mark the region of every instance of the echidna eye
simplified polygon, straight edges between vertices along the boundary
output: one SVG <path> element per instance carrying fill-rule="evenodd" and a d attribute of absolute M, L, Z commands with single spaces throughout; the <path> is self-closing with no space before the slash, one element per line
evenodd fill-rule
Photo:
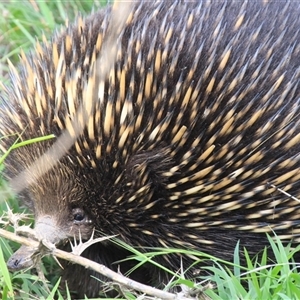
<path fill-rule="evenodd" d="M 74 215 L 74 220 L 77 221 L 82 221 L 84 219 L 84 215 L 82 214 L 80 214 L 78 213 Z"/>
<path fill-rule="evenodd" d="M 73 219 L 75 223 L 84 221 L 85 219 L 85 215 L 84 211 L 80 208 L 77 208 L 72 210 L 73 215 Z"/>

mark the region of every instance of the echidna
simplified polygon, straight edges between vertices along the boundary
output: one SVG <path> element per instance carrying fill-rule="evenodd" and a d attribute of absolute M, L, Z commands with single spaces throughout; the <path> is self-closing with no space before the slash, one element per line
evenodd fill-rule
<path fill-rule="evenodd" d="M 62 33 L 56 33 L 51 42 L 36 46 L 36 52 L 22 58 L 20 67 L 11 71 L 11 85 L 6 88 L 0 112 L 0 134 L 9 138 L 1 140 L 1 148 L 4 152 L 14 141 L 12 134 L 19 133 L 22 141 L 52 133 L 58 138 L 63 132 L 77 138 L 73 146 L 44 174 L 39 174 L 38 166 L 33 175 L 26 173 L 31 181 L 26 191 L 35 213 L 36 227 L 42 237 L 57 244 L 80 233 L 87 240 L 95 227 L 97 236 L 114 235 L 134 247 L 168 247 L 196 249 L 230 260 L 238 241 L 251 252 L 256 253 L 266 245 L 265 233 L 273 230 L 285 240 L 299 242 L 299 224 L 300 202 L 276 190 L 275 186 L 296 197 L 300 197 L 300 87 L 300 34 L 300 3 L 295 1 L 197 1 L 193 2 L 165 1 L 136 3 L 115 40 L 116 56 L 114 63 L 106 75 L 104 84 L 97 80 L 97 60 L 101 59 L 101 49 L 112 33 L 109 29 L 112 10 L 107 8 L 69 27 Z M 30 166 L 55 143 L 54 139 L 25 146 L 12 152 L 7 161 L 7 170 L 11 178 Z M 116 270 L 120 264 L 122 273 L 130 268 L 126 263 L 112 264 L 126 257 L 127 253 L 110 242 L 95 244 L 85 252 L 85 256 Z M 97 296 L 101 288 L 101 283 L 90 277 L 90 271 L 71 265 L 65 270 L 69 287 L 80 295 Z M 169 276 L 149 266 L 135 277 L 148 283 L 165 284 Z M 175 271 L 180 270 L 181 260 L 178 256 L 157 257 L 158 262 Z M 25 264 L 20 257 L 12 256 L 9 267 L 17 269 Z M 83 106 L 93 106 L 86 119 L 78 112 Z M 192 263 L 192 258 L 184 257 L 182 262 L 186 268 Z M 76 137 L 75 124 L 81 124 L 83 128 Z M 89 89 L 93 89 L 93 97 L 89 97 Z"/>

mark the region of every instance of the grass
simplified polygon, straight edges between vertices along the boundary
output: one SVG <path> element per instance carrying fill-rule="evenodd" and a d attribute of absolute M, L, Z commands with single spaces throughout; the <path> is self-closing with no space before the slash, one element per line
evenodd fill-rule
<path fill-rule="evenodd" d="M 216 284 L 216 290 L 207 290 L 207 294 L 213 299 L 220 299 L 224 300 L 228 299 L 268 299 L 273 300 L 278 299 L 300 299 L 300 274 L 298 274 L 299 265 L 294 262 L 292 258 L 295 253 L 300 250 L 300 247 L 293 249 L 289 246 L 284 247 L 279 238 L 275 236 L 274 240 L 268 235 L 271 252 L 275 255 L 275 260 L 271 264 L 268 258 L 266 248 L 262 254 L 260 260 L 251 258 L 245 248 L 244 253 L 246 260 L 246 269 L 239 267 L 239 256 L 238 251 L 235 252 L 234 259 L 236 266 L 232 272 L 217 263 L 215 266 L 206 268 L 213 274 L 209 279 Z"/>
<path fill-rule="evenodd" d="M 287 299 L 300 299 L 300 276 L 297 265 L 292 258 L 295 253 L 300 250 L 300 245 L 295 250 L 289 246 L 284 247 L 279 238 L 275 236 L 274 239 L 268 236 L 271 251 L 274 255 L 275 259 L 273 263 L 270 263 L 265 249 L 259 259 L 250 257 L 246 249 L 243 250 L 246 258 L 246 266 L 240 267 L 240 251 L 239 244 L 236 246 L 233 263 L 225 262 L 200 252 L 175 249 L 154 249 L 145 254 L 141 253 L 125 244 L 121 245 L 132 251 L 133 255 L 129 258 L 139 262 L 139 265 L 152 261 L 155 256 L 164 255 L 175 252 L 183 254 L 187 254 L 195 256 L 202 260 L 210 258 L 214 263 L 214 266 L 204 267 L 211 275 L 199 276 L 197 282 L 186 279 L 182 276 L 177 277 L 174 273 L 174 280 L 170 283 L 170 287 L 176 285 L 183 285 L 193 290 L 195 294 L 198 294 L 199 299 L 229 300 L 234 299 L 268 299 L 272 300 Z M 67 291 L 58 291 L 59 278 L 48 285 L 52 293 L 47 292 L 38 277 L 29 273 L 18 272 L 14 274 L 10 274 L 6 267 L 6 260 L 13 251 L 9 242 L 2 239 L 0 242 L 0 286 L 2 293 L 0 291 L 0 299 L 20 299 L 61 299 L 69 299 Z M 130 291 L 125 291 L 126 299 L 137 299 L 136 294 Z M 46 262 L 46 269 L 51 269 L 51 264 Z"/>
<path fill-rule="evenodd" d="M 141 253 L 124 244 L 122 246 L 131 251 L 134 255 L 130 258 L 140 262 L 136 265 L 142 265 L 147 262 L 152 261 L 154 257 L 171 253 L 179 253 L 185 255 L 191 255 L 198 258 L 202 261 L 208 259 L 213 262 L 213 266 L 202 267 L 202 273 L 205 269 L 209 275 L 205 276 L 199 276 L 197 282 L 178 277 L 174 275 L 174 280 L 170 283 L 170 287 L 176 285 L 183 285 L 192 289 L 201 296 L 203 294 L 214 300 L 249 299 L 268 299 L 272 300 L 287 299 L 300 299 L 300 282 L 299 265 L 293 261 L 294 254 L 300 251 L 300 245 L 296 248 L 292 248 L 291 245 L 284 246 L 279 238 L 274 233 L 273 237 L 267 235 L 269 241 L 268 252 L 266 247 L 260 256 L 250 257 L 246 249 L 240 250 L 239 243 L 235 247 L 233 263 L 224 261 L 201 252 L 176 249 L 155 249 L 146 253 Z M 245 266 L 241 266 L 241 250 L 246 261 Z M 268 254 L 276 258 L 272 261 L 268 256 Z"/>
<path fill-rule="evenodd" d="M 171 284 L 183 284 L 190 288 L 198 287 L 197 291 L 203 299 L 264 299 L 276 300 L 281 299 L 300 299 L 300 276 L 297 269 L 297 265 L 293 260 L 293 255 L 300 248 L 294 249 L 289 246 L 284 247 L 280 240 L 275 236 L 274 240 L 269 237 L 270 248 L 276 258 L 271 265 L 265 250 L 259 259 L 250 257 L 246 249 L 241 249 L 238 244 L 234 253 L 234 265 L 229 268 L 230 263 L 226 264 L 214 258 L 214 265 L 206 268 L 210 275 L 200 277 L 198 286 L 192 281 L 174 276 L 174 280 Z M 27 52 L 33 47 L 37 39 L 41 39 L 43 33 L 48 38 L 60 24 L 65 24 L 67 17 L 71 20 L 80 13 L 85 14 L 104 5 L 106 1 L 42 1 L 30 0 L 0 2 L 0 82 L 9 82 L 7 59 L 11 60 L 13 64 L 17 64 L 20 48 Z M 45 289 L 43 284 L 32 271 L 9 273 L 6 266 L 6 261 L 17 248 L 17 244 L 0 238 L 0 299 L 70 299 L 67 288 L 60 291 L 58 287 L 60 279 L 57 275 L 58 267 L 52 259 L 45 259 L 45 274 L 49 280 L 48 285 L 50 293 Z M 133 252 L 131 259 L 138 261 L 138 266 L 150 261 L 157 255 L 162 255 L 176 250 L 172 249 L 155 249 L 143 254 L 128 246 L 123 245 Z M 245 267 L 240 267 L 240 250 L 244 252 L 247 263 Z M 9 204 L 14 210 L 18 211 L 18 204 L 14 199 L 10 199 Z M 6 209 L 5 202 L 0 202 L 0 216 Z M 130 292 L 126 292 L 127 299 L 136 299 L 135 295 Z M 203 254 L 193 252 L 188 253 L 203 259 Z M 177 250 L 177 252 L 186 253 L 186 250 Z"/>

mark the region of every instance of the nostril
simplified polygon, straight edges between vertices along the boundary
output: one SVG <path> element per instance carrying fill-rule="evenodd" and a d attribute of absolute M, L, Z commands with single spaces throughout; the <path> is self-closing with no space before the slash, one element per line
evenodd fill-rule
<path fill-rule="evenodd" d="M 19 269 L 19 267 L 22 262 L 21 263 L 22 259 L 19 259 L 12 257 L 8 260 L 7 265 L 8 269 L 10 270 L 14 270 L 14 271 L 18 269 Z"/>
<path fill-rule="evenodd" d="M 19 264 L 20 260 L 16 259 L 13 264 L 13 265 L 17 267 Z"/>

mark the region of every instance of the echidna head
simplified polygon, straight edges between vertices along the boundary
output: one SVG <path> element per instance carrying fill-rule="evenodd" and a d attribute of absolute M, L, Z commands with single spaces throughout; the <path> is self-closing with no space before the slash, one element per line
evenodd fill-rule
<path fill-rule="evenodd" d="M 51 243 L 58 245 L 66 240 L 81 237 L 87 240 L 91 235 L 94 225 L 90 214 L 88 214 L 87 209 L 83 204 L 84 190 L 82 185 L 74 178 L 73 174 L 68 173 L 69 169 L 62 164 L 59 168 L 54 168 L 51 172 L 46 175 L 41 177 L 29 190 L 28 195 L 33 201 L 30 201 L 35 213 L 35 231 L 36 238 L 40 241 L 45 240 Z M 20 270 L 34 265 L 35 256 L 40 250 L 32 247 L 22 246 L 9 260 L 7 264 L 10 270 Z"/>
<path fill-rule="evenodd" d="M 158 223 L 167 225 L 168 212 L 161 213 L 161 206 L 167 199 L 165 186 L 168 176 L 165 172 L 172 164 L 168 147 L 161 147 L 155 150 L 143 151 L 134 154 L 128 159 L 119 161 L 118 167 L 115 160 L 105 159 L 98 160 L 97 168 L 84 168 L 72 163 L 76 156 L 68 155 L 56 166 L 44 175 L 38 177 L 29 189 L 29 194 L 35 215 L 35 231 L 39 240 L 46 240 L 51 243 L 58 245 L 69 239 L 82 237 L 83 241 L 89 239 L 94 229 L 96 229 L 95 236 L 110 235 L 116 235 L 125 241 L 133 245 L 159 245 L 159 232 Z M 8 265 L 11 270 L 18 270 L 34 265 L 33 256 L 39 250 L 23 246 L 9 260 Z M 115 158 L 121 154 L 116 149 Z M 38 149 L 40 145 L 34 145 L 34 150 Z M 164 228 L 167 232 L 174 227 Z"/>

